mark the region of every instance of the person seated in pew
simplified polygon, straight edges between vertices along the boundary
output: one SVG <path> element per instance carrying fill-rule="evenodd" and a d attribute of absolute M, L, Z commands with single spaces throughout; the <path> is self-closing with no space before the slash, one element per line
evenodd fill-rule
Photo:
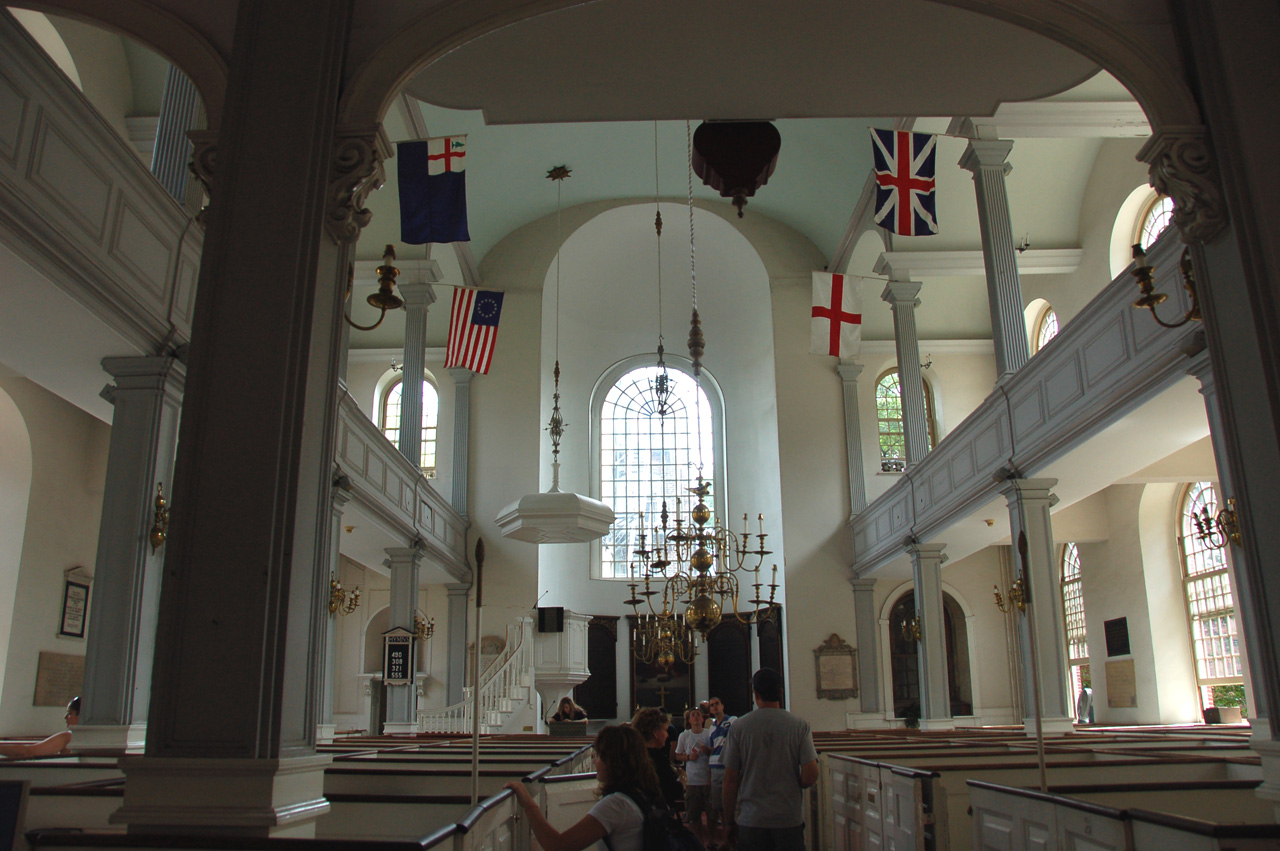
<path fill-rule="evenodd" d="M 23 759 L 56 755 L 64 752 L 68 749 L 73 732 L 69 729 L 55 734 L 41 741 L 32 743 L 0 743 L 0 757 L 15 759 Z M 80 712 L 80 698 L 77 696 L 70 701 L 63 719 L 69 728 L 77 726 Z"/>
<path fill-rule="evenodd" d="M 587 715 L 570 697 L 566 696 L 559 703 L 557 712 L 551 716 L 549 720 L 553 722 L 576 721 L 587 721 Z"/>
<path fill-rule="evenodd" d="M 539 844 L 547 851 L 578 851 L 598 842 L 598 848 L 614 851 L 643 851 L 644 814 L 636 799 L 656 803 L 663 797 L 643 737 L 630 726 L 605 726 L 595 738 L 592 757 L 599 785 L 597 791 L 599 799 L 586 816 L 562 833 L 551 826 L 538 803 L 520 781 L 511 781 L 504 785 L 515 793 L 517 801 L 529 817 L 532 831 Z"/>

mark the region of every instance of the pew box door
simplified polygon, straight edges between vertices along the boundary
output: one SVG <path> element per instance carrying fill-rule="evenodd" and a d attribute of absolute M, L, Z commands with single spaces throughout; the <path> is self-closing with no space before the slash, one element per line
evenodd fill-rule
<path fill-rule="evenodd" d="M 880 851 L 886 847 L 884 833 L 884 809 L 885 803 L 880 774 L 880 768 L 877 764 L 857 763 L 852 774 L 857 785 L 857 798 L 859 805 L 855 813 L 856 820 L 851 826 L 851 847 L 858 850 Z"/>
<path fill-rule="evenodd" d="M 934 845 L 925 843 L 924 816 L 922 805 L 922 781 L 918 776 L 898 774 L 888 767 L 882 767 L 880 771 L 881 787 L 883 794 L 883 847 L 888 851 L 932 851 Z"/>

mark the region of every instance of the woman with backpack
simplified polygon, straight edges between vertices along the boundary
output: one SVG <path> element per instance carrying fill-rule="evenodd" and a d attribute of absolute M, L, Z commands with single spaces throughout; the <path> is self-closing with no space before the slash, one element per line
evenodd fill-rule
<path fill-rule="evenodd" d="M 537 802 L 521 782 L 513 781 L 506 784 L 515 794 L 518 802 L 528 815 L 534 836 L 545 851 L 578 851 L 600 841 L 600 848 L 615 851 L 644 851 L 643 835 L 646 812 L 650 803 L 660 803 L 662 798 L 657 778 L 643 738 L 638 732 L 630 727 L 618 725 L 604 727 L 595 738 L 593 759 L 599 784 L 597 793 L 600 799 L 582 819 L 562 833 L 550 825 Z M 638 801 L 644 802 L 645 810 Z"/>

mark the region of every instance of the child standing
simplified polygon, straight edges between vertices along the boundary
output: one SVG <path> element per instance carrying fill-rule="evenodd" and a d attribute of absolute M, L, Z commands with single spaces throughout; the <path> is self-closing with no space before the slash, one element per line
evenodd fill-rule
<path fill-rule="evenodd" d="M 710 788 L 710 776 L 709 759 L 712 749 L 710 745 L 710 731 L 704 728 L 704 715 L 697 709 L 691 709 L 685 712 L 685 730 L 680 734 L 676 749 L 676 760 L 684 763 L 686 780 L 685 793 L 685 812 L 688 823 L 699 840 L 705 847 L 708 836 L 703 824 L 703 813 L 707 810 Z"/>

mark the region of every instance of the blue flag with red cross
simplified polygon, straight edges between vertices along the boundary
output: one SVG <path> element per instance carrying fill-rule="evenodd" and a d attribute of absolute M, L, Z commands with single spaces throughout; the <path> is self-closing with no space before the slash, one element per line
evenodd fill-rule
<path fill-rule="evenodd" d="M 466 135 L 431 138 L 398 144 L 398 179 L 401 213 L 402 242 L 412 244 L 465 242 L 470 240 L 467 219 L 465 178 Z"/>

